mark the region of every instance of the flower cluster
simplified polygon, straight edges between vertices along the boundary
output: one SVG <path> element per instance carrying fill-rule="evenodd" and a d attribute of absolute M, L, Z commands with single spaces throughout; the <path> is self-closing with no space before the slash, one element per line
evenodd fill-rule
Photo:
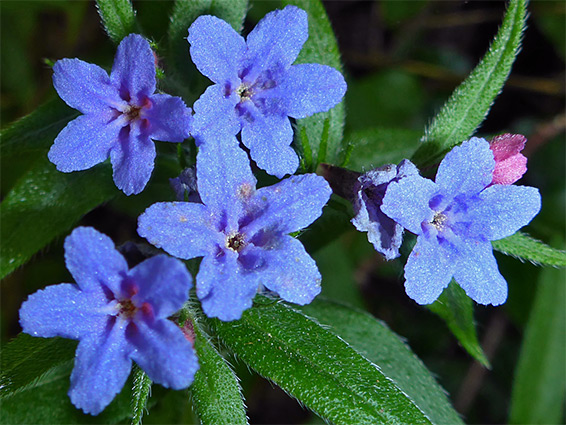
<path fill-rule="evenodd" d="M 288 301 L 306 305 L 321 291 L 321 276 L 315 263 L 298 240 L 290 235 L 309 225 L 319 217 L 332 192 L 324 178 L 313 174 L 292 176 L 272 186 L 257 188 L 247 151 L 240 148 L 237 133 L 259 167 L 280 178 L 297 170 L 298 158 L 291 146 L 293 131 L 288 117 L 301 118 L 333 108 L 342 98 L 347 87 L 341 74 L 336 69 L 317 64 L 292 65 L 308 36 L 307 13 L 291 6 L 268 14 L 245 40 L 225 22 L 212 16 L 200 16 L 189 29 L 190 55 L 200 71 L 216 84 L 208 88 L 194 106 L 195 116 L 180 98 L 156 92 L 156 58 L 148 41 L 136 33 L 125 37 L 119 45 L 110 75 L 100 67 L 75 59 L 62 59 L 54 65 L 53 83 L 62 100 L 83 114 L 68 124 L 57 137 L 47 156 L 61 172 L 85 170 L 110 158 L 116 186 L 127 195 L 141 193 L 150 179 L 156 155 L 153 140 L 181 143 L 191 135 L 199 148 L 196 165 L 170 181 L 179 202 L 154 203 L 139 218 L 139 234 L 152 244 L 181 259 L 203 257 L 196 279 L 196 292 L 206 315 L 227 321 L 239 319 L 258 291 L 271 291 Z M 78 228 L 65 240 L 66 264 L 77 283 L 53 285 L 30 296 L 20 309 L 20 321 L 24 332 L 41 337 L 60 336 L 79 340 L 69 394 L 72 402 L 87 413 L 99 414 L 122 388 L 135 361 L 152 380 L 174 390 L 188 387 L 199 365 L 192 346 L 194 341 L 193 322 L 175 324 L 170 317 L 185 307 L 193 280 L 181 261 L 164 255 L 152 256 L 130 270 L 123 256 L 114 249 L 111 239 L 91 228 Z"/>

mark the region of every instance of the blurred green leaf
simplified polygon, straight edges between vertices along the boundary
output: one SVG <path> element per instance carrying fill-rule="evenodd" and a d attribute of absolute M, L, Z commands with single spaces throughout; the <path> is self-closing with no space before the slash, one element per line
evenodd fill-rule
<path fill-rule="evenodd" d="M 328 65 L 343 73 L 337 42 L 325 10 L 320 0 L 282 0 L 283 5 L 295 5 L 308 12 L 309 30 L 309 36 L 295 63 L 315 63 Z M 319 159 L 319 149 L 326 149 L 325 161 L 332 164 L 338 164 L 344 148 L 342 144 L 345 115 L 344 101 L 343 101 L 329 111 L 316 114 L 310 117 L 297 120 L 296 144 L 301 145 L 299 135 L 306 129 L 306 137 L 313 153 L 313 162 L 311 171 L 315 170 Z M 323 137 L 326 119 L 329 123 L 328 138 Z M 328 140 L 324 147 L 323 140 Z"/>
<path fill-rule="evenodd" d="M 444 320 L 451 331 L 458 340 L 462 346 L 470 355 L 487 368 L 491 367 L 479 343 L 477 336 L 476 328 L 473 315 L 473 301 L 466 295 L 464 291 L 453 279 L 448 287 L 444 290 L 439 299 L 427 307 Z"/>
<path fill-rule="evenodd" d="M 501 90 L 511 70 L 514 60 L 518 53 L 526 19 L 526 0 L 510 0 L 502 25 L 485 56 L 462 84 L 455 91 L 427 128 L 422 139 L 423 143 L 413 157 L 413 161 L 420 167 L 427 166 L 439 161 L 446 151 L 465 140 L 474 132 L 483 121 L 489 111 L 494 100 Z"/>
<path fill-rule="evenodd" d="M 131 402 L 132 406 L 133 416 L 131 421 L 132 425 L 141 425 L 143 416 L 151 390 L 152 382 L 145 372 L 137 366 L 135 366 L 133 375 L 134 375 L 133 381 L 132 398 Z"/>
<path fill-rule="evenodd" d="M 509 422 L 516 424 L 556 424 L 563 423 L 564 401 L 566 381 L 566 270 L 562 269 L 544 268 L 541 273 L 535 301 L 526 330 L 514 381 L 512 396 Z"/>
<path fill-rule="evenodd" d="M 522 232 L 516 232 L 515 234 L 506 238 L 492 242 L 493 248 L 504 254 L 517 258 L 530 261 L 536 264 L 540 264 L 554 266 L 562 267 L 566 266 L 566 251 L 555 249 L 537 240 Z"/>
<path fill-rule="evenodd" d="M 2 255 L 0 259 L 0 279 L 24 263 L 34 254 L 56 237 L 67 231 L 85 214 L 100 204 L 110 199 L 118 193 L 112 181 L 110 165 L 106 163 L 85 171 L 70 173 L 60 173 L 46 157 L 40 159 L 16 184 L 2 202 L 0 213 L 0 236 L 3 246 Z"/>
<path fill-rule="evenodd" d="M 130 0 L 96 0 L 97 8 L 105 29 L 111 40 L 116 44 L 120 43 L 121 40 L 129 34 L 139 32 L 139 28 L 135 18 L 136 13 Z"/>
<path fill-rule="evenodd" d="M 458 424 L 462 422 L 458 414 L 451 405 L 444 391 L 421 361 L 399 337 L 388 328 L 386 324 L 376 319 L 366 312 L 354 309 L 335 302 L 317 298 L 313 303 L 301 308 L 304 313 L 314 318 L 323 326 L 329 326 L 328 330 L 343 339 L 360 354 L 373 363 L 403 391 L 404 391 L 433 423 L 452 424 Z"/>
<path fill-rule="evenodd" d="M 211 325 L 224 344 L 240 359 L 263 376 L 271 380 L 310 409 L 322 417 L 336 423 L 431 423 L 430 419 L 413 400 L 373 363 L 355 350 L 349 344 L 326 328 L 288 305 L 258 295 L 254 307 L 244 312 L 240 320 L 232 322 L 210 321 Z"/>
<path fill-rule="evenodd" d="M 403 158 L 409 158 L 416 149 L 420 135 L 419 131 L 397 128 L 383 128 L 375 127 L 351 132 L 346 134 L 345 139 L 346 143 L 352 145 L 352 149 L 348 165 L 348 168 L 361 172 L 370 170 L 386 164 L 393 163 L 398 164 Z"/>
<path fill-rule="evenodd" d="M 247 424 L 246 412 L 239 384 L 236 376 L 229 365 L 210 343 L 206 334 L 201 330 L 198 325 L 194 326 L 195 336 L 195 347 L 200 367 L 195 376 L 194 382 L 189 388 L 195 411 L 203 425 L 209 424 L 214 425 Z"/>

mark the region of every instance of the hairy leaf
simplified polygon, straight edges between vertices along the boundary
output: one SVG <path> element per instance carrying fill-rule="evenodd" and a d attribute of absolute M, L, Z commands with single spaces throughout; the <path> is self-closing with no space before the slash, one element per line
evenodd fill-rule
<path fill-rule="evenodd" d="M 521 259 L 530 261 L 534 263 L 562 267 L 566 266 L 566 251 L 555 249 L 537 240 L 522 232 L 518 232 L 513 235 L 503 239 L 492 242 L 494 249 L 504 254 L 512 256 Z"/>
<path fill-rule="evenodd" d="M 133 377 L 132 401 L 131 399 L 133 416 L 132 419 L 132 425 L 141 425 L 144 412 L 146 408 L 148 399 L 151 391 L 152 381 L 143 370 L 136 366 L 135 365 Z"/>
<path fill-rule="evenodd" d="M 98 11 L 106 31 L 111 40 L 117 45 L 123 38 L 132 33 L 139 32 L 135 16 L 135 11 L 130 0 L 96 0 Z"/>

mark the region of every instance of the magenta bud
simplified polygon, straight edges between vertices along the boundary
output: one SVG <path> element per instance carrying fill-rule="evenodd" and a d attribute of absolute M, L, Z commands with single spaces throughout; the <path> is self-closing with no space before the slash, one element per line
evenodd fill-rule
<path fill-rule="evenodd" d="M 493 174 L 492 184 L 508 185 L 512 184 L 521 178 L 527 169 L 527 158 L 520 153 L 523 149 L 527 140 L 523 135 L 517 134 L 504 134 L 495 137 L 490 142 L 490 147 L 493 153 L 496 164 Z"/>

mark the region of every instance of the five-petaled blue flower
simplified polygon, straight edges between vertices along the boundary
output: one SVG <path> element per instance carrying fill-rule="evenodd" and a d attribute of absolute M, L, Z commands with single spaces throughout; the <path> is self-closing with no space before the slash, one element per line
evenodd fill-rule
<path fill-rule="evenodd" d="M 140 193 L 150 179 L 156 153 L 154 144 L 151 139 L 173 142 L 181 142 L 189 136 L 191 112 L 180 98 L 164 94 L 156 94 L 155 57 L 148 42 L 141 35 L 131 34 L 123 39 L 118 48 L 110 76 L 100 67 L 75 59 L 63 59 L 55 62 L 53 80 L 55 89 L 66 103 L 84 114 L 69 123 L 58 135 L 48 154 L 49 160 L 54 163 L 59 171 L 68 172 L 88 169 L 110 157 L 116 186 L 128 195 Z"/>
<path fill-rule="evenodd" d="M 372 170 L 360 176 L 354 189 L 355 190 L 353 206 L 356 216 L 351 220 L 357 230 L 368 233 L 368 239 L 373 245 L 376 251 L 383 255 L 388 260 L 398 257 L 402 239 L 403 227 L 382 212 L 381 207 L 383 198 L 390 183 L 411 175 L 418 175 L 418 170 L 414 164 L 408 160 L 404 160 L 397 166 L 391 164 Z"/>
<path fill-rule="evenodd" d="M 477 138 L 472 138 L 449 152 L 439 166 L 435 182 L 417 175 L 408 176 L 397 182 L 390 183 L 382 203 L 381 210 L 409 231 L 418 235 L 417 242 L 405 266 L 405 286 L 407 294 L 419 304 L 433 303 L 453 278 L 466 291 L 467 295 L 479 303 L 498 305 L 504 303 L 507 297 L 507 283 L 499 272 L 490 241 L 500 239 L 511 235 L 530 222 L 540 209 L 541 201 L 538 190 L 532 187 L 508 185 L 491 185 L 495 163 L 493 154 L 487 141 Z"/>
<path fill-rule="evenodd" d="M 290 177 L 272 186 L 256 189 L 256 180 L 251 171 L 247 154 L 234 142 L 227 145 L 211 142 L 202 146 L 197 157 L 197 184 L 202 203 L 182 202 L 166 202 L 153 204 L 139 218 L 138 233 L 154 245 L 175 256 L 185 259 L 203 257 L 196 280 L 196 291 L 206 315 L 226 321 L 239 319 L 243 311 L 251 306 L 253 297 L 262 286 L 277 293 L 285 300 L 300 304 L 307 304 L 320 292 L 321 276 L 313 259 L 309 256 L 300 242 L 289 234 L 305 227 L 318 218 L 331 193 L 330 187 L 322 177 L 311 174 Z"/>
<path fill-rule="evenodd" d="M 65 242 L 66 265 L 78 284 L 62 284 L 50 286 L 31 295 L 20 309 L 20 323 L 25 333 L 41 337 L 62 337 L 81 340 L 77 348 L 69 395 L 74 405 L 88 413 L 96 415 L 104 409 L 121 389 L 128 378 L 133 360 L 145 371 L 151 380 L 174 389 L 189 387 L 198 368 L 198 362 L 192 346 L 179 327 L 166 318 L 181 309 L 188 297 L 192 280 L 183 263 L 176 259 L 161 255 L 150 258 L 129 270 L 125 259 L 114 247 L 111 239 L 91 228 L 76 228 Z"/>
<path fill-rule="evenodd" d="M 318 64 L 293 64 L 308 37 L 308 21 L 306 12 L 294 6 L 288 6 L 284 9 L 268 13 L 251 32 L 245 40 L 225 22 L 213 16 L 199 16 L 189 29 L 190 54 L 199 71 L 214 82 L 194 105 L 195 119 L 192 133 L 201 142 L 211 136 L 216 137 L 225 131 L 234 135 L 241 131 L 241 140 L 259 167 L 280 178 L 296 171 L 299 163 L 297 155 L 290 146 L 293 138 L 293 131 L 288 117 L 302 118 L 331 109 L 341 100 L 346 90 L 346 84 L 341 74 L 332 67 Z"/>

